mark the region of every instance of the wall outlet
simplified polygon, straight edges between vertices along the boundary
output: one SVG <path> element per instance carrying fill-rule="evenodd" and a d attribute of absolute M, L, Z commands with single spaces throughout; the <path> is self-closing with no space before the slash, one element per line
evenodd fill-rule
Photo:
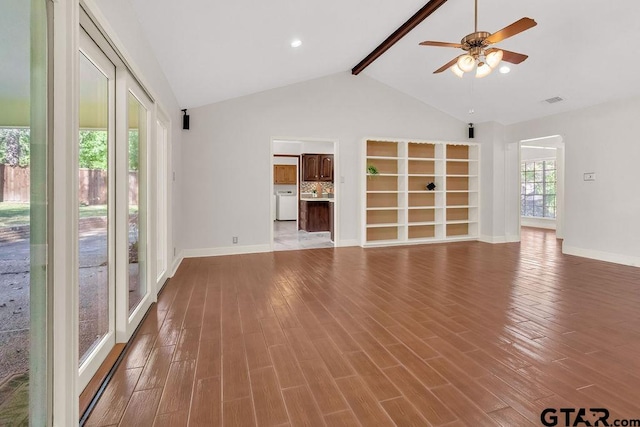
<path fill-rule="evenodd" d="M 233 244 L 237 244 L 238 242 L 238 238 L 239 237 L 236 236 L 232 237 L 232 242 Z"/>
<path fill-rule="evenodd" d="M 594 172 L 590 172 L 588 173 L 584 173 L 583 178 L 584 181 L 595 181 L 596 179 L 596 175 Z"/>

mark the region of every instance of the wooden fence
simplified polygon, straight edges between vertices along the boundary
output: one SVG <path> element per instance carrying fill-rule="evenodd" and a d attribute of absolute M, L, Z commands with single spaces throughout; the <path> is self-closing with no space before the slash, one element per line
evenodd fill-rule
<path fill-rule="evenodd" d="M 0 202 L 29 202 L 30 198 L 30 189 L 29 185 L 30 181 L 30 169 L 27 167 L 16 167 L 3 164 L 0 164 Z M 79 191 L 79 203 L 82 205 L 101 205 L 106 203 L 107 197 L 107 171 L 103 170 L 80 169 L 78 177 Z M 135 171 L 129 171 L 129 203 L 133 205 L 138 205 L 138 173 Z"/>
<path fill-rule="evenodd" d="M 22 167 L 15 167 L 3 164 L 0 164 L 0 201 L 27 202 L 30 200 L 29 185 L 29 179 L 30 169 Z"/>

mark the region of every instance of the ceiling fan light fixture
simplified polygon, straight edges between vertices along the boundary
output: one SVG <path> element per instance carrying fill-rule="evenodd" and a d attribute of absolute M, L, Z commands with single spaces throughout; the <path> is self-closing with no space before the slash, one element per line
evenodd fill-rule
<path fill-rule="evenodd" d="M 501 50 L 493 50 L 493 51 L 486 55 L 486 63 L 493 69 L 497 67 L 500 63 L 503 57 L 503 51 Z"/>
<path fill-rule="evenodd" d="M 463 72 L 457 64 L 455 64 L 451 66 L 450 69 L 454 74 L 460 78 L 462 78 L 464 74 L 464 70 Z"/>
<path fill-rule="evenodd" d="M 459 57 L 456 64 L 463 72 L 468 72 L 472 71 L 475 66 L 475 60 L 472 56 L 468 54 L 464 54 Z"/>
<path fill-rule="evenodd" d="M 476 71 L 476 78 L 482 78 L 488 75 L 492 72 L 492 68 L 486 63 L 481 66 L 478 67 Z"/>

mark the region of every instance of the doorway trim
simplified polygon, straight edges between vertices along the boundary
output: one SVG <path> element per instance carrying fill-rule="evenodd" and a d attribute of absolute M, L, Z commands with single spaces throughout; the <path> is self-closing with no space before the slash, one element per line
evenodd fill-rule
<path fill-rule="evenodd" d="M 273 174 L 274 168 L 274 143 L 278 141 L 291 142 L 306 142 L 329 143 L 333 144 L 334 168 L 334 187 L 335 201 L 333 202 L 334 216 L 334 247 L 340 247 L 340 219 L 339 215 L 340 211 L 341 188 L 341 181 L 339 155 L 339 139 L 304 137 L 300 138 L 296 137 L 271 137 L 270 141 L 269 160 L 270 167 L 269 176 L 270 189 L 273 190 L 273 184 L 274 178 Z M 270 197 L 270 208 L 268 218 L 270 234 L 270 250 L 274 252 L 274 226 L 271 214 L 275 207 L 274 197 Z M 297 186 L 300 190 L 300 180 L 302 173 L 302 163 L 299 159 L 299 181 Z"/>
<path fill-rule="evenodd" d="M 520 200 L 522 183 L 520 169 L 522 161 L 522 149 L 523 145 L 542 143 L 546 146 L 556 148 L 556 205 L 556 226 L 555 231 L 557 239 L 564 239 L 564 222 L 565 218 L 564 207 L 565 155 L 565 145 L 563 135 L 551 135 L 545 136 L 520 140 L 517 145 L 518 149 L 518 162 L 517 166 L 518 178 L 517 195 L 516 200 L 517 204 L 518 242 L 520 240 L 522 224 Z"/>

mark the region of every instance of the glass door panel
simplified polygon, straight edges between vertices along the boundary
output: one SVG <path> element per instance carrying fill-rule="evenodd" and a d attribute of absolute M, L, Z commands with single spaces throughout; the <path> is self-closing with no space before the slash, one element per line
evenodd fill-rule
<path fill-rule="evenodd" d="M 115 343 L 115 293 L 114 282 L 112 200 L 111 151 L 113 136 L 115 67 L 83 32 L 79 64 L 79 124 L 78 167 L 78 256 L 79 314 L 79 358 L 81 387 L 88 381 Z"/>
<path fill-rule="evenodd" d="M 145 157 L 142 155 L 147 133 L 147 110 L 130 91 L 128 97 L 128 200 L 128 282 L 129 286 L 128 299 L 129 315 L 133 312 L 147 292 L 146 261 L 146 250 L 145 227 L 142 222 L 146 214 L 144 201 L 145 193 L 142 189 L 141 180 L 144 180 L 141 165 Z"/>
<path fill-rule="evenodd" d="M 156 211 L 156 234 L 156 280 L 161 287 L 159 282 L 164 276 L 167 266 L 167 175 L 168 171 L 167 156 L 167 128 L 159 119 L 157 123 L 156 146 L 156 161 L 155 165 L 156 171 L 156 185 L 155 189 Z"/>

